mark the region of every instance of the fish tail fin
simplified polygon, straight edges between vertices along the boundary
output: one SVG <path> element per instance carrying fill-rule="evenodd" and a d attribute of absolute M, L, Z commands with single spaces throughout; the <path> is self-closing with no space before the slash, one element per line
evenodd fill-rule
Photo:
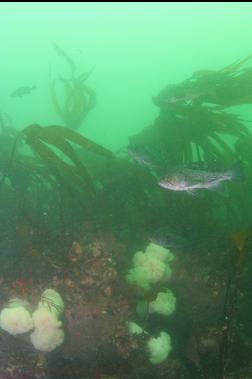
<path fill-rule="evenodd" d="M 241 161 L 236 161 L 232 167 L 230 171 L 232 180 L 233 179 L 239 181 L 244 180 L 244 173 L 242 163 Z"/>

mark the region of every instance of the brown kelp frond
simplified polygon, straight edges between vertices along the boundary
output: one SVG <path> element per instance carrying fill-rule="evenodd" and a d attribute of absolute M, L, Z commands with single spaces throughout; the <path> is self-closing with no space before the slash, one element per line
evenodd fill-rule
<path fill-rule="evenodd" d="M 252 80 L 252 71 L 250 66 L 244 68 L 242 67 L 251 62 L 252 55 L 251 55 L 234 63 L 214 73 L 209 74 L 203 77 L 199 77 L 194 83 L 194 87 L 203 91 L 205 87 L 205 96 L 204 101 L 220 105 L 225 107 L 236 106 L 243 104 L 252 104 L 252 98 L 251 90 Z"/>
<path fill-rule="evenodd" d="M 88 110 L 90 110 L 96 106 L 96 94 L 94 90 L 89 87 L 85 85 L 85 87 L 83 87 L 85 91 L 89 98 L 88 105 Z"/>
<path fill-rule="evenodd" d="M 220 70 L 220 72 L 231 74 L 238 70 L 244 65 L 249 62 L 252 58 L 252 54 L 243 59 L 241 59 L 227 66 Z"/>
<path fill-rule="evenodd" d="M 94 93 L 94 91 L 92 95 L 91 92 L 87 90 L 87 87 L 83 85 L 82 87 L 77 85 L 72 87 L 71 91 L 65 96 L 65 102 L 63 108 L 63 119 L 66 125 L 67 126 L 73 129 L 75 129 L 79 127 L 87 115 L 90 109 L 94 106 L 96 102 L 96 98 Z"/>
<path fill-rule="evenodd" d="M 170 106 L 177 107 L 177 106 L 185 103 L 196 104 L 210 104 L 224 108 L 244 104 L 252 104 L 252 95 L 251 91 L 252 83 L 252 70 L 251 66 L 246 66 L 252 61 L 252 55 L 249 56 L 230 65 L 220 70 L 198 70 L 188 79 L 176 85 L 168 85 L 158 96 L 153 99 L 156 105 L 165 107 L 166 106 Z"/>
<path fill-rule="evenodd" d="M 42 127 L 36 124 L 34 124 L 27 127 L 23 130 L 23 133 L 26 137 L 26 141 L 37 155 L 38 154 L 46 166 L 56 177 L 62 181 L 71 182 L 74 184 L 81 184 L 92 188 L 92 180 L 87 170 L 78 158 L 73 147 L 70 142 L 80 146 L 92 152 L 92 153 L 102 155 L 103 157 L 110 158 L 113 156 L 108 150 L 98 145 L 75 132 L 64 127 L 58 126 L 52 126 Z M 55 153 L 52 148 L 57 148 L 63 155 L 62 157 Z M 66 156 L 73 164 L 68 164 L 64 159 Z"/>
<path fill-rule="evenodd" d="M 179 165 L 196 160 L 203 160 L 207 161 L 218 160 L 228 165 L 243 156 L 252 157 L 252 153 L 250 153 L 248 140 L 252 139 L 251 132 L 243 120 L 237 114 L 226 111 L 226 107 L 252 103 L 252 55 L 249 56 L 219 70 L 198 70 L 189 78 L 178 84 L 168 84 L 158 95 L 153 97 L 154 104 L 160 108 L 160 114 L 155 123 L 140 134 L 132 139 L 135 144 L 143 143 L 161 154 L 165 159 L 168 166 Z"/>
<path fill-rule="evenodd" d="M 252 68 L 248 65 L 252 59 L 252 55 L 249 55 L 248 57 L 232 64 L 220 70 L 198 70 L 188 79 L 176 85 L 169 85 L 157 96 L 153 98 L 154 103 L 161 107 L 171 107 L 175 108 L 179 105 L 192 104 L 212 104 L 212 106 L 225 108 L 242 104 L 252 104 L 252 98 L 251 88 L 252 84 Z"/>
<path fill-rule="evenodd" d="M 14 176 L 16 172 L 21 172 L 27 175 L 32 180 L 30 181 L 34 183 L 40 180 L 46 180 L 49 184 L 54 185 L 55 181 L 52 172 L 49 171 L 47 166 L 46 163 L 39 158 L 31 156 L 29 156 L 19 155 L 17 159 L 14 159 L 12 166 L 10 170 L 10 175 L 11 177 L 13 171 Z"/>
<path fill-rule="evenodd" d="M 93 69 L 89 70 L 91 71 L 84 72 L 77 77 L 77 81 L 80 83 L 84 82 L 85 81 L 89 78 L 93 71 Z"/>
<path fill-rule="evenodd" d="M 76 75 L 76 68 L 75 64 L 65 51 L 56 44 L 54 44 L 54 48 L 58 54 L 67 64 L 70 68 L 71 72 L 71 76 L 68 80 L 61 75 L 58 79 L 53 79 L 50 72 L 49 79 L 49 83 L 51 96 L 54 108 L 64 122 L 66 126 L 72 129 L 77 129 L 79 128 L 89 112 L 96 104 L 96 93 L 89 87 L 85 83 L 91 74 L 93 70 L 92 70 Z"/>
<path fill-rule="evenodd" d="M 68 183 L 73 183 L 79 185 L 79 184 L 91 186 L 91 179 L 83 166 L 81 172 L 76 171 L 76 167 L 67 163 L 63 160 L 55 153 L 43 142 L 39 139 L 35 138 L 30 138 L 30 136 L 27 140 L 28 145 L 29 144 L 36 154 L 38 154 L 46 166 L 49 171 L 59 180 L 65 184 Z"/>
<path fill-rule="evenodd" d="M 60 57 L 64 59 L 64 60 L 68 65 L 70 68 L 72 75 L 73 75 L 76 69 L 75 63 L 74 62 L 69 56 L 58 44 L 54 43 L 53 42 L 53 46 L 55 50 Z"/>
<path fill-rule="evenodd" d="M 50 92 L 53 104 L 55 110 L 62 119 L 67 127 L 72 129 L 76 129 L 80 127 L 85 118 L 89 112 L 96 104 L 96 95 L 94 91 L 89 87 L 80 82 L 76 79 L 66 80 L 63 78 L 58 79 L 51 79 L 49 84 L 50 88 Z M 60 96 L 63 91 L 63 96 Z"/>
<path fill-rule="evenodd" d="M 56 144 L 65 143 L 67 140 L 72 142 L 77 145 L 78 145 L 91 152 L 102 156 L 106 158 L 112 158 L 113 156 L 112 152 L 105 148 L 86 138 L 80 134 L 72 130 L 62 126 L 57 125 L 53 125 L 42 127 L 36 124 L 34 124 L 29 126 L 24 130 L 26 135 L 34 137 L 35 136 L 43 140 L 48 143 L 53 144 L 58 143 Z M 63 150 L 66 146 L 65 144 L 61 146 L 61 149 L 67 156 L 68 152 Z"/>
<path fill-rule="evenodd" d="M 238 116 L 234 114 L 223 112 L 218 112 L 212 111 L 211 114 L 213 128 L 215 132 L 222 134 L 229 134 L 235 137 L 239 138 L 244 136 L 248 137 L 251 136 L 251 133 L 247 127 L 243 124 Z"/>
<path fill-rule="evenodd" d="M 57 81 L 55 79 L 53 80 L 50 76 L 49 85 L 50 93 L 53 104 L 53 106 L 55 110 L 62 119 L 64 117 L 63 112 L 63 110 L 61 106 L 57 97 L 56 90 L 56 85 Z"/>

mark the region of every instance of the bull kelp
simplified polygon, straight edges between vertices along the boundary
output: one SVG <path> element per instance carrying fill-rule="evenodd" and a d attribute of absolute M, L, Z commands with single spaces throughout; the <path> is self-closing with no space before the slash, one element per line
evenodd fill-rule
<path fill-rule="evenodd" d="M 141 3 L 106 3 L 1 4 L 0 18 L 2 45 L 2 73 L 0 123 L 0 268 L 0 379 L 251 379 L 252 330 L 251 326 L 252 216 L 252 144 L 251 115 L 252 97 L 251 4 Z"/>

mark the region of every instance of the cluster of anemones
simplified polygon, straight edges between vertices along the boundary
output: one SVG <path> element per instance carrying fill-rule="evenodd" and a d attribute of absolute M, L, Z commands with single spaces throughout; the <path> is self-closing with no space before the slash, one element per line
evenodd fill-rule
<path fill-rule="evenodd" d="M 164 287 L 171 276 L 172 270 L 170 265 L 174 258 L 173 252 L 155 243 L 150 243 L 144 252 L 140 251 L 136 252 L 133 257 L 133 267 L 128 272 L 126 278 L 128 282 L 138 287 L 145 293 L 151 290 L 154 285 L 162 283 Z M 172 348 L 170 335 L 165 331 L 161 331 L 158 337 L 154 337 L 140 326 L 134 322 L 128 322 L 129 334 L 145 334 L 150 335 L 147 344 L 147 349 L 150 355 L 150 362 L 153 364 L 158 364 L 164 361 L 168 356 Z M 163 316 L 169 316 L 175 311 L 176 305 L 176 297 L 170 289 L 166 288 L 165 290 L 157 293 L 155 298 L 150 302 L 144 300 L 137 302 L 137 310 L 138 316 L 146 319 L 146 316 L 150 313 L 157 313 Z"/>
<path fill-rule="evenodd" d="M 48 289 L 43 292 L 37 308 L 33 313 L 32 310 L 32 306 L 25 300 L 17 298 L 11 299 L 5 308 L 0 312 L 0 327 L 7 332 L 13 335 L 21 334 L 33 331 L 30 336 L 31 342 L 36 349 L 46 352 L 50 352 L 63 343 L 64 339 L 64 330 L 61 328 L 62 324 L 59 318 L 64 309 L 64 304 L 60 295 L 54 289 Z"/>

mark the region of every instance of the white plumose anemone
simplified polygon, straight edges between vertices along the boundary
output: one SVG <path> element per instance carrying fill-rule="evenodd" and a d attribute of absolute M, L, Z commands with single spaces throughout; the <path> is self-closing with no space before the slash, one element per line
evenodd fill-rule
<path fill-rule="evenodd" d="M 171 291 L 167 289 L 166 292 L 159 292 L 155 300 L 151 301 L 149 305 L 149 312 L 151 313 L 155 312 L 164 315 L 168 316 L 172 314 L 175 310 L 176 306 L 176 298 L 172 291 Z"/>
<path fill-rule="evenodd" d="M 2 310 L 0 314 L 0 327 L 7 332 L 13 335 L 21 334 L 25 333 L 29 331 L 33 328 L 33 321 L 30 312 L 30 304 L 22 299 L 14 298 L 16 299 L 11 299 L 7 305 L 7 307 Z"/>
<path fill-rule="evenodd" d="M 171 343 L 171 339 L 169 334 L 163 331 L 161 331 L 159 337 L 156 338 L 152 337 L 148 340 L 147 347 L 150 354 L 150 362 L 153 364 L 158 364 L 166 360 L 172 348 Z"/>
<path fill-rule="evenodd" d="M 56 291 L 52 289 L 48 289 L 42 293 L 41 299 L 38 305 L 37 309 L 32 315 L 32 317 L 35 329 L 34 330 L 30 337 L 32 343 L 34 347 L 38 350 L 46 352 L 50 352 L 63 343 L 64 339 L 64 332 L 61 328 L 62 322 L 57 319 L 64 310 L 64 305 L 63 301 L 61 297 Z"/>
<path fill-rule="evenodd" d="M 47 329 L 41 328 L 35 328 L 34 332 L 30 335 L 30 338 L 32 343 L 35 348 L 36 349 L 45 352 L 50 352 L 63 343 L 64 339 L 64 332 L 62 329 L 58 328 Z"/>
<path fill-rule="evenodd" d="M 43 307 L 39 307 L 32 315 L 33 323 L 34 321 L 34 326 L 35 328 L 39 328 L 45 330 L 50 330 L 61 327 L 62 326 L 62 322 L 58 320 L 54 313 L 51 312 L 47 309 Z"/>
<path fill-rule="evenodd" d="M 126 278 L 128 282 L 134 284 L 143 289 L 148 291 L 154 283 L 155 284 L 161 281 L 165 282 L 170 279 L 171 274 L 171 270 L 170 263 L 174 259 L 174 255 L 167 249 L 163 248 L 163 247 L 153 243 L 150 243 L 147 247 L 145 252 L 138 251 L 134 254 L 133 261 L 133 265 L 134 267 L 129 270 Z"/>

